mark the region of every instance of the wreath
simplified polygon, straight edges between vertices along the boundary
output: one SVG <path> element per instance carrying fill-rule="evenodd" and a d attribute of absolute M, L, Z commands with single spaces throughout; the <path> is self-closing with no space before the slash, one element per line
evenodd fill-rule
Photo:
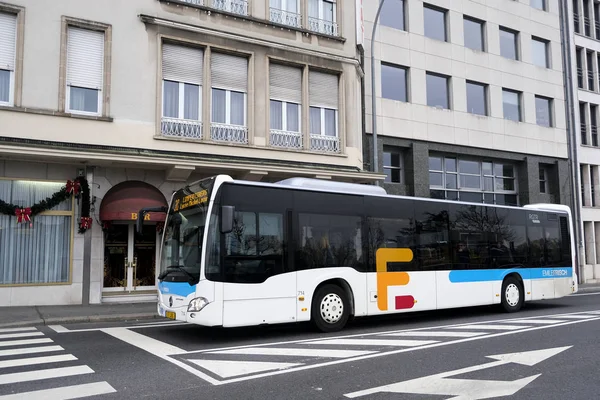
<path fill-rule="evenodd" d="M 78 204 L 81 198 L 81 216 L 79 224 L 79 233 L 82 234 L 91 228 L 92 222 L 90 215 L 90 191 L 88 181 L 83 177 L 78 177 L 73 180 L 68 180 L 65 185 L 51 196 L 34 204 L 29 207 L 23 207 L 5 202 L 0 199 L 0 213 L 5 215 L 16 216 L 18 224 L 22 223 L 31 222 L 31 218 L 38 214 L 50 210 L 65 201 L 69 199 L 70 196 L 74 195 Z"/>

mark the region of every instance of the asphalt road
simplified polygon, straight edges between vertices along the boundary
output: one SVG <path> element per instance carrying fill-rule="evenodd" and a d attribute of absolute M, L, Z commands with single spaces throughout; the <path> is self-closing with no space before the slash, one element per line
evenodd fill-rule
<path fill-rule="evenodd" d="M 102 399 L 284 399 L 466 399 L 492 398 L 529 399 L 596 399 L 600 390 L 597 362 L 600 350 L 600 293 L 586 293 L 558 300 L 528 304 L 518 314 L 506 314 L 493 307 L 431 312 L 391 317 L 357 320 L 341 333 L 321 334 L 304 325 L 234 329 L 207 329 L 160 320 L 156 322 L 86 324 L 0 330 L 0 400 L 85 398 Z"/>

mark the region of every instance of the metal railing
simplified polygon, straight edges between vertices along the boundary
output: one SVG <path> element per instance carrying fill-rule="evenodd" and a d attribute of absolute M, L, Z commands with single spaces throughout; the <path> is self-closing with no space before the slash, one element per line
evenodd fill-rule
<path fill-rule="evenodd" d="M 196 139 L 202 139 L 202 121 L 162 117 L 161 122 L 161 132 L 163 136 Z"/>
<path fill-rule="evenodd" d="M 302 26 L 302 19 L 301 14 L 290 12 L 283 10 L 271 7 L 270 10 L 270 21 L 276 23 L 294 27 L 299 28 Z"/>
<path fill-rule="evenodd" d="M 274 147 L 284 148 L 301 149 L 303 148 L 303 143 L 302 136 L 300 132 L 293 132 L 271 129 L 270 132 L 270 145 Z"/>
<path fill-rule="evenodd" d="M 193 5 L 203 6 L 204 4 L 204 0 L 179 0 Z"/>
<path fill-rule="evenodd" d="M 316 151 L 335 153 L 340 153 L 340 141 L 338 137 L 320 135 L 318 134 L 310 134 L 310 149 Z"/>
<path fill-rule="evenodd" d="M 580 126 L 581 140 L 583 145 L 587 145 L 588 144 L 587 131 L 587 126 L 585 123 L 581 123 Z"/>
<path fill-rule="evenodd" d="M 592 146 L 598 147 L 598 130 L 597 126 L 593 125 L 591 127 L 591 132 Z"/>
<path fill-rule="evenodd" d="M 213 8 L 223 11 L 229 12 L 235 14 L 244 15 L 248 15 L 248 0 L 212 0 L 212 4 Z"/>
<path fill-rule="evenodd" d="M 327 20 L 322 20 L 317 18 L 309 17 L 308 20 L 308 28 L 309 30 L 321 33 L 332 36 L 338 36 L 338 26 L 335 22 Z"/>
<path fill-rule="evenodd" d="M 213 122 L 211 125 L 211 139 L 215 141 L 238 143 L 244 144 L 248 144 L 248 130 L 247 126 L 222 124 Z"/>
<path fill-rule="evenodd" d="M 574 29 L 576 33 L 580 33 L 580 17 L 578 12 L 574 12 L 573 17 L 574 25 Z"/>

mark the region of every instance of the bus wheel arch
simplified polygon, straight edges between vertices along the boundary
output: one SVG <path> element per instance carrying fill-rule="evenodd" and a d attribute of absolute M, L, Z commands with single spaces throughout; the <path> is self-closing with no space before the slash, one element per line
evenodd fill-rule
<path fill-rule="evenodd" d="M 316 287 L 312 297 L 311 314 L 311 321 L 314 326 L 321 331 L 326 332 L 334 332 L 342 329 L 354 314 L 354 296 L 351 288 L 346 280 L 338 278 L 327 280 L 322 282 Z"/>
<path fill-rule="evenodd" d="M 523 280 L 520 274 L 513 272 L 504 277 L 501 289 L 501 305 L 506 312 L 518 312 L 522 307 L 524 302 L 525 296 Z"/>

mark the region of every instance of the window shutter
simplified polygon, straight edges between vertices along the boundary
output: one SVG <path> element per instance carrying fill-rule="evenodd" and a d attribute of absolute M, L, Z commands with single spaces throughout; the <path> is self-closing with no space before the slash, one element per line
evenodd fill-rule
<path fill-rule="evenodd" d="M 211 55 L 211 69 L 212 87 L 217 88 L 243 92 L 247 92 L 248 80 L 248 58 L 220 53 L 212 53 Z"/>
<path fill-rule="evenodd" d="M 309 71 L 309 97 L 311 106 L 338 109 L 338 75 L 314 71 Z"/>
<path fill-rule="evenodd" d="M 162 69 L 163 79 L 199 85 L 202 85 L 203 77 L 203 56 L 204 54 L 202 49 L 179 45 L 167 44 L 163 44 L 162 53 Z"/>
<path fill-rule="evenodd" d="M 302 94 L 302 70 L 299 68 L 277 64 L 270 64 L 269 72 L 270 98 L 276 100 L 287 101 L 301 104 Z"/>
<path fill-rule="evenodd" d="M 96 31 L 73 27 L 69 27 L 67 41 L 67 85 L 95 89 L 102 89 L 103 83 L 104 49 L 104 32 Z"/>
<path fill-rule="evenodd" d="M 7 69 L 13 71 L 15 68 L 16 46 L 16 38 L 17 16 L 13 14 L 4 13 L 0 13 L 0 69 Z"/>

